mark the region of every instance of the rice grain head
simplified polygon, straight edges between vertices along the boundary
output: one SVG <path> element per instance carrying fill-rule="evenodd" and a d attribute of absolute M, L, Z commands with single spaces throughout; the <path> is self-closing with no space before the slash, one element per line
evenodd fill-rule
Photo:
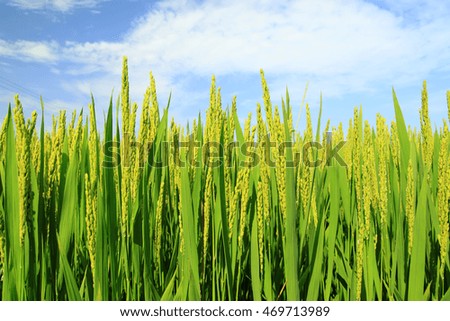
<path fill-rule="evenodd" d="M 23 108 L 18 96 L 16 94 L 15 98 L 14 119 L 16 127 L 16 151 L 18 166 L 19 202 L 19 222 L 20 246 L 24 246 L 26 230 L 30 223 L 32 222 L 34 213 L 33 206 L 33 200 L 34 196 L 31 184 L 31 168 L 32 164 L 31 145 L 31 140 L 36 122 L 37 114 L 34 112 L 30 121 L 26 124 L 24 119 Z"/>
<path fill-rule="evenodd" d="M 377 174 L 379 185 L 379 203 L 380 220 L 382 225 L 386 224 L 388 209 L 388 166 L 389 159 L 388 158 L 388 147 L 387 143 L 389 140 L 389 135 L 388 128 L 386 124 L 385 119 L 379 114 L 377 114 L 376 125 L 376 146 L 378 153 L 378 174 Z"/>
<path fill-rule="evenodd" d="M 4 119 L 2 125 L 0 132 L 0 155 L 5 155 L 6 153 L 6 135 L 7 127 L 9 120 L 9 112 Z"/>
<path fill-rule="evenodd" d="M 363 164 L 363 175 L 362 179 L 363 191 L 364 217 L 365 224 L 364 225 L 364 231 L 365 239 L 368 239 L 370 235 L 371 220 L 371 208 L 376 207 L 378 203 L 378 195 L 378 177 L 375 168 L 375 164 L 371 128 L 369 123 L 366 119 L 364 129 L 364 141 Z"/>
<path fill-rule="evenodd" d="M 249 199 L 250 177 L 250 171 L 251 165 L 250 160 L 251 156 L 246 156 L 244 167 L 239 171 L 238 182 L 240 184 L 239 188 L 240 194 L 240 206 L 239 227 L 238 242 L 238 246 L 240 253 L 242 252 L 244 237 L 246 228 L 248 225 L 247 211 L 247 207 Z M 251 113 L 249 113 L 248 117 L 245 123 L 244 131 L 245 141 L 248 142 L 253 142 L 256 131 L 255 127 L 251 128 Z M 249 152 L 253 153 L 252 150 Z M 254 147 L 249 147 L 251 149 Z"/>
<path fill-rule="evenodd" d="M 412 163 L 411 158 L 408 163 L 407 177 L 406 200 L 406 218 L 408 229 L 408 252 L 411 256 L 412 251 L 414 232 L 415 209 L 416 197 L 416 190 L 415 177 Z"/>
<path fill-rule="evenodd" d="M 448 121 L 450 124 L 450 90 L 449 89 L 446 93 L 447 99 L 448 117 Z"/>
<path fill-rule="evenodd" d="M 260 272 L 263 276 L 264 264 L 264 218 L 265 212 L 268 212 L 268 210 L 265 206 L 264 195 L 263 197 L 264 189 L 264 184 L 260 181 L 257 188 L 257 214 L 258 238 L 259 258 Z"/>
<path fill-rule="evenodd" d="M 312 148 L 307 147 L 312 143 L 313 136 L 311 116 L 309 106 L 310 105 L 306 104 L 306 129 L 304 135 L 303 142 L 302 159 L 300 162 L 298 171 L 297 182 L 298 188 L 300 191 L 301 200 L 303 211 L 308 219 L 309 223 L 309 211 L 311 207 L 313 200 L 310 196 L 312 187 L 312 173 L 313 169 L 309 166 L 309 162 L 313 162 L 313 157 Z M 314 224 L 316 225 L 317 219 L 313 217 Z"/>
<path fill-rule="evenodd" d="M 156 265 L 159 270 L 161 263 L 161 252 L 162 230 L 162 215 L 164 203 L 164 194 L 165 182 L 164 178 L 161 182 L 160 186 L 156 212 L 155 223 L 156 227 L 155 228 L 156 231 L 155 236 L 155 253 Z"/>
<path fill-rule="evenodd" d="M 440 249 L 440 259 L 441 263 L 440 268 L 441 277 L 444 278 L 445 264 L 448 253 L 449 227 L 449 199 L 450 195 L 448 193 L 450 181 L 448 174 L 448 149 L 449 139 L 448 126 L 444 120 L 444 126 L 441 141 L 438 164 L 438 193 L 437 197 L 438 201 L 438 212 L 440 231 L 438 238 Z"/>
<path fill-rule="evenodd" d="M 279 197 L 280 207 L 284 223 L 286 220 L 286 179 L 285 181 L 286 173 L 286 151 L 282 147 L 285 141 L 285 134 L 284 127 L 281 121 L 278 108 L 275 106 L 274 124 L 274 128 L 276 128 L 276 141 L 278 148 L 275 159 L 276 161 L 276 167 L 277 185 Z"/>
<path fill-rule="evenodd" d="M 265 111 L 266 115 L 266 119 L 268 123 L 269 131 L 272 134 L 276 132 L 276 130 L 274 126 L 272 108 L 272 104 L 269 90 L 266 79 L 265 78 L 264 71 L 260 68 L 261 84 L 262 84 L 263 96 Z"/>
<path fill-rule="evenodd" d="M 397 126 L 395 122 L 393 120 L 391 123 L 390 134 L 390 138 L 391 136 L 390 143 L 391 153 L 393 160 L 394 164 L 398 169 L 400 162 L 400 144 L 398 136 Z"/>
<path fill-rule="evenodd" d="M 431 124 L 429 117 L 428 101 L 428 97 L 426 81 L 423 82 L 422 97 L 422 103 L 420 111 L 422 140 L 422 150 L 424 161 L 428 171 L 431 169 L 431 165 L 433 156 L 433 149 L 434 141 L 432 129 Z M 427 179 L 430 179 L 429 175 Z"/>
<path fill-rule="evenodd" d="M 86 222 L 87 242 L 87 246 L 90 260 L 91 268 L 93 275 L 95 270 L 95 266 L 96 232 L 96 205 L 97 207 L 96 198 L 94 195 L 95 191 L 92 187 L 91 182 L 92 180 L 89 179 L 89 176 L 86 172 L 85 177 L 85 186 L 86 208 L 86 216 L 85 218 Z"/>

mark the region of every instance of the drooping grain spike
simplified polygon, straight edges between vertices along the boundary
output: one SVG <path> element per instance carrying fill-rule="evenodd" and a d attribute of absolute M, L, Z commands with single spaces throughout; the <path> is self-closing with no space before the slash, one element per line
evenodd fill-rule
<path fill-rule="evenodd" d="M 422 102 L 420 111 L 421 121 L 421 130 L 423 143 L 422 144 L 422 151 L 424 159 L 425 165 L 428 171 L 430 170 L 433 156 L 433 149 L 434 141 L 432 129 L 430 120 L 429 116 L 428 99 L 427 85 L 425 80 L 423 83 L 422 96 Z"/>
<path fill-rule="evenodd" d="M 31 145 L 31 141 L 35 126 L 37 117 L 36 112 L 33 112 L 32 119 L 26 124 L 24 119 L 23 108 L 18 96 L 17 94 L 15 98 L 14 119 L 16 127 L 16 152 L 18 165 L 19 201 L 19 224 L 20 242 L 21 246 L 24 246 L 26 230 L 30 225 L 33 220 L 34 211 L 33 208 L 33 201 L 34 195 L 31 184 L 31 168 L 32 164 Z"/>
<path fill-rule="evenodd" d="M 385 119 L 379 114 L 377 114 L 376 123 L 376 148 L 378 151 L 378 169 L 379 191 L 379 199 L 380 219 L 382 226 L 386 223 L 388 211 L 388 166 L 388 147 L 387 142 L 389 141 L 389 137 L 388 128 L 386 124 Z"/>
<path fill-rule="evenodd" d="M 449 89 L 446 93 L 447 99 L 448 117 L 448 121 L 450 124 L 450 90 Z"/>
<path fill-rule="evenodd" d="M 408 163 L 407 177 L 406 200 L 406 218 L 408 229 L 408 253 L 411 255 L 413 243 L 414 231 L 414 224 L 415 216 L 416 208 L 415 210 L 416 198 L 416 190 L 415 177 L 411 158 Z"/>
<path fill-rule="evenodd" d="M 275 133 L 275 130 L 273 121 L 272 104 L 271 100 L 268 86 L 265 77 L 263 69 L 260 69 L 260 73 L 263 92 L 264 108 L 265 106 L 266 118 L 267 120 L 270 133 Z"/>
<path fill-rule="evenodd" d="M 444 121 L 439 154 L 438 167 L 438 193 L 437 198 L 438 206 L 438 212 L 440 231 L 438 238 L 440 249 L 440 274 L 442 279 L 444 279 L 445 264 L 448 253 L 449 227 L 449 215 L 450 211 L 449 202 L 450 195 L 448 193 L 449 189 L 450 179 L 448 176 L 449 172 L 448 167 L 448 156 L 449 134 L 448 127 L 445 121 Z"/>

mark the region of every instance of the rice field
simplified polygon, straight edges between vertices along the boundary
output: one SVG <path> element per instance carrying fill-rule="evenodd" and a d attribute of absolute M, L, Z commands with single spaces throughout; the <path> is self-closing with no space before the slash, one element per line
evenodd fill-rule
<path fill-rule="evenodd" d="M 306 129 L 302 132 L 294 130 L 289 93 L 277 107 L 272 101 L 267 83 L 261 70 L 262 102 L 243 124 L 239 122 L 236 99 L 229 106 L 223 107 L 220 90 L 212 79 L 207 113 L 183 127 L 168 118 L 169 104 L 159 107 L 155 81 L 152 75 L 141 105 L 130 101 L 127 59 L 123 58 L 122 93 L 106 110 L 103 128 L 98 128 L 93 97 L 89 108 L 69 115 L 63 110 L 51 119 L 44 119 L 44 108 L 26 120 L 18 95 L 3 121 L 0 132 L 0 300 L 396 300 L 450 300 L 449 212 L 450 190 L 449 136 L 450 90 L 447 94 L 449 117 L 433 128 L 429 118 L 426 82 L 423 86 L 419 128 L 412 128 L 405 123 L 399 103 L 393 90 L 394 121 L 389 123 L 379 114 L 373 123 L 364 119 L 362 108 L 356 108 L 348 124 L 332 127 L 329 120 L 323 127 L 320 115 L 313 123 L 308 104 L 305 108 Z"/>

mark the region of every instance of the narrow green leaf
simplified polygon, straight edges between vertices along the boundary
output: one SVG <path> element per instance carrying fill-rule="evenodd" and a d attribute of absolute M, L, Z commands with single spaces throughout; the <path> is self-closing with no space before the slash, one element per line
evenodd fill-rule
<path fill-rule="evenodd" d="M 295 197 L 295 184 L 293 162 L 292 146 L 290 146 L 291 142 L 291 136 L 288 119 L 290 119 L 289 114 L 284 110 L 284 126 L 286 141 L 285 155 L 286 157 L 286 172 L 285 176 L 286 186 L 286 218 L 285 227 L 286 243 L 284 256 L 285 262 L 285 273 L 286 281 L 287 299 L 296 301 L 300 299 L 300 296 L 298 282 L 298 255 L 297 222 L 297 211 Z"/>
<path fill-rule="evenodd" d="M 77 285 L 74 275 L 66 256 L 63 251 L 59 237 L 58 235 L 57 237 L 58 245 L 61 253 L 60 257 L 63 270 L 65 283 L 66 283 L 68 298 L 71 301 L 81 301 L 81 298 L 78 286 Z"/>
<path fill-rule="evenodd" d="M 424 300 L 425 268 L 425 260 L 427 237 L 426 233 L 428 208 L 427 199 L 427 192 L 428 188 L 427 179 L 423 180 L 419 196 L 414 225 L 414 235 L 409 274 L 408 300 Z"/>
<path fill-rule="evenodd" d="M 191 300 L 200 300 L 200 291 L 199 266 L 197 244 L 195 237 L 195 232 L 191 193 L 190 181 L 187 166 L 183 166 L 181 169 L 181 178 L 182 190 L 181 188 L 182 214 L 186 251 L 188 252 L 185 254 L 188 265 L 185 267 L 188 274 L 188 279 L 194 281 L 189 284 L 189 295 Z M 185 161 L 187 161 L 185 152 L 181 157 Z"/>
<path fill-rule="evenodd" d="M 261 291 L 260 268 L 259 256 L 258 239 L 257 217 L 258 216 L 254 215 L 253 220 L 251 234 L 251 279 L 253 295 L 253 299 L 256 301 L 261 301 Z"/>

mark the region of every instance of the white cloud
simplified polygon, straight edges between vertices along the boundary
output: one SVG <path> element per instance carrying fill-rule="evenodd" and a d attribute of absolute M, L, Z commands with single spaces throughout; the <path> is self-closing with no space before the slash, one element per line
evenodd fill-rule
<path fill-rule="evenodd" d="M 385 8 L 402 18 L 405 24 L 424 24 L 429 23 L 439 17 L 445 17 L 448 12 L 449 7 L 449 3 L 445 1 L 435 0 L 417 0 L 413 1 L 409 0 L 374 0 L 373 3 L 381 8 Z"/>
<path fill-rule="evenodd" d="M 8 3 L 9 5 L 28 10 L 38 10 L 47 9 L 62 12 L 67 12 L 73 9 L 82 8 L 95 8 L 98 4 L 108 0 L 35 0 L 31 1 L 27 0 L 9 0 Z"/>
<path fill-rule="evenodd" d="M 137 22 L 124 39 L 118 43 L 68 43 L 65 50 L 78 62 L 90 65 L 93 70 L 104 69 L 110 71 L 112 62 L 117 62 L 122 54 L 128 55 L 132 64 L 154 66 L 170 73 L 185 71 L 205 75 L 212 73 L 223 74 L 238 72 L 255 72 L 261 67 L 272 73 L 299 73 L 316 76 L 333 76 L 345 74 L 361 74 L 365 80 L 383 77 L 392 73 L 392 63 L 398 65 L 395 69 L 403 69 L 423 57 L 428 67 L 436 63 L 425 45 L 447 47 L 443 42 L 430 43 L 432 39 L 423 37 L 420 30 L 401 27 L 401 19 L 391 13 L 364 2 L 354 1 L 323 1 L 317 4 L 306 1 L 296 1 L 280 6 L 269 3 L 257 5 L 254 1 L 230 1 L 225 6 L 210 2 L 199 5 L 162 4 Z M 449 28 L 445 28 L 433 38 L 449 34 Z M 366 76 L 362 75 L 361 69 L 371 72 Z M 430 23 L 422 29 L 432 27 Z"/>
<path fill-rule="evenodd" d="M 54 62 L 58 59 L 58 55 L 59 47 L 56 42 L 50 42 L 30 41 L 20 40 L 13 42 L 8 42 L 0 39 L 0 56 L 6 57 L 13 58 L 26 61 L 47 62 Z"/>
<path fill-rule="evenodd" d="M 300 89 L 300 97 L 306 82 L 310 81 L 310 97 L 322 89 L 327 96 L 372 91 L 381 83 L 398 86 L 416 84 L 433 72 L 450 68 L 450 27 L 446 19 L 450 13 L 450 7 L 443 2 L 417 0 L 413 6 L 407 0 L 395 1 L 389 0 L 368 2 L 359 0 L 287 1 L 282 2 L 249 0 L 209 1 L 200 2 L 171 0 L 158 2 L 149 12 L 132 23 L 130 29 L 122 39 L 116 42 L 66 42 L 57 47 L 53 44 L 32 43 L 39 49 L 29 58 L 23 49 L 19 57 L 44 61 L 54 61 L 56 54 L 61 61 L 74 63 L 73 67 L 61 71 L 83 78 L 73 85 L 84 92 L 92 91 L 95 95 L 109 97 L 112 87 L 120 81 L 121 61 L 123 54 L 129 57 L 130 80 L 136 97 L 141 97 L 148 82 L 148 74 L 151 69 L 164 96 L 172 89 L 184 100 L 189 101 L 189 97 L 185 80 L 189 75 L 206 78 L 215 73 L 219 77 L 240 74 L 258 74 L 260 68 L 264 69 L 268 77 L 274 79 L 272 91 L 278 98 L 288 84 Z M 41 1 L 63 11 L 75 7 L 75 1 Z M 0 55 L 12 57 L 11 50 L 5 52 L 0 42 Z M 95 1 L 78 1 L 78 4 L 93 5 Z M 198 100 L 200 95 L 193 93 L 191 100 Z M 6 43 L 11 47 L 19 43 Z M 207 94 L 208 87 L 202 92 Z M 188 102 L 193 106 L 195 101 Z M 29 2 L 14 0 L 21 3 Z"/>
<path fill-rule="evenodd" d="M 213 73 L 219 76 L 240 73 L 257 73 L 261 67 L 270 75 L 304 84 L 307 80 L 329 93 L 344 93 L 369 90 L 379 82 L 402 84 L 420 81 L 429 73 L 445 65 L 450 59 L 449 43 L 443 39 L 450 39 L 450 29 L 444 17 L 450 12 L 448 6 L 419 1 L 417 8 L 389 1 L 380 7 L 368 2 L 358 1 L 329 0 L 320 2 L 300 1 L 275 2 L 267 1 L 206 1 L 200 4 L 189 1 L 162 1 L 148 13 L 133 23 L 132 28 L 120 42 L 67 43 L 62 50 L 65 57 L 81 65 L 75 72 L 84 73 L 103 71 L 117 76 L 120 72 L 122 55 L 129 56 L 130 70 L 134 70 L 136 79 L 145 84 L 149 69 L 164 77 L 164 82 L 175 85 L 178 75 L 189 74 L 208 77 Z M 419 20 L 404 22 L 412 15 Z M 284 89 L 285 82 L 279 86 Z"/>

